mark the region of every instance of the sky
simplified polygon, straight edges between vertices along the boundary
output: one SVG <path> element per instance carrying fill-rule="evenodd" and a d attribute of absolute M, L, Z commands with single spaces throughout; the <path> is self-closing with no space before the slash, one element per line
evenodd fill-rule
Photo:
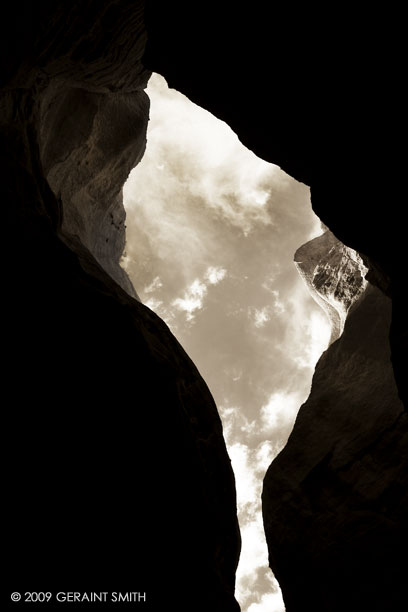
<path fill-rule="evenodd" d="M 141 300 L 164 320 L 195 363 L 214 396 L 223 423 L 224 433 L 236 480 L 238 511 L 242 540 L 242 552 L 237 574 L 236 596 L 243 612 L 284 612 L 284 606 L 278 585 L 269 568 L 261 512 L 262 479 L 270 463 L 283 447 L 293 426 L 298 410 L 309 394 L 315 363 L 327 346 L 330 336 L 330 327 L 325 314 L 311 297 L 292 260 L 298 247 L 322 232 L 320 222 L 311 209 L 309 188 L 293 179 L 276 166 L 260 159 L 242 145 L 229 126 L 169 87 L 161 76 L 154 74 L 150 79 L 147 91 L 151 101 L 146 153 L 124 186 L 124 200 L 127 216 L 127 241 L 121 264 L 129 275 Z"/>

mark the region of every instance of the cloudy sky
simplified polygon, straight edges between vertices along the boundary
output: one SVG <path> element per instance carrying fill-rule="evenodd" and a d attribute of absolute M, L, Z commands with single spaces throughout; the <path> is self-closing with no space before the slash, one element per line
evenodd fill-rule
<path fill-rule="evenodd" d="M 310 296 L 293 263 L 293 256 L 298 247 L 321 232 L 320 222 L 311 210 L 309 189 L 273 165 L 259 159 L 242 145 L 230 128 L 174 90 L 170 90 L 162 77 L 153 74 L 147 90 L 151 100 L 147 150 L 142 162 L 133 170 L 124 188 L 124 200 L 127 213 L 127 245 L 122 261 L 142 301 L 163 318 L 194 361 L 212 392 L 223 420 L 224 432 L 236 479 L 239 515 L 243 545 L 237 577 L 237 597 L 243 612 L 282 612 L 284 608 L 279 588 L 269 569 L 260 506 L 263 476 L 269 464 L 286 442 L 299 407 L 308 395 L 315 363 L 328 343 L 330 332 L 326 317 Z"/>

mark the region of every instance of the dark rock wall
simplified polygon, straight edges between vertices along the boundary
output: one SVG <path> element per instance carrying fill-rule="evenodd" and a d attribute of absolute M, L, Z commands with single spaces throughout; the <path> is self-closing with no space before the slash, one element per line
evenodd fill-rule
<path fill-rule="evenodd" d="M 263 492 L 263 514 L 271 567 L 280 582 L 288 612 L 306 611 L 323 612 L 405 610 L 408 599 L 406 584 L 406 552 L 408 543 L 406 518 L 408 511 L 407 481 L 408 441 L 408 418 L 398 397 L 390 360 L 388 334 L 391 315 L 391 302 L 378 289 L 370 286 L 350 311 L 343 334 L 323 355 L 317 365 L 309 398 L 300 410 L 292 433 L 285 448 L 272 463 L 265 477 Z"/>
<path fill-rule="evenodd" d="M 210 392 L 195 367 L 163 322 L 121 288 L 132 290 L 117 266 L 124 240 L 124 213 L 119 194 L 130 170 L 143 155 L 149 103 L 143 89 L 149 75 L 140 62 L 145 42 L 141 3 L 108 1 L 16 3 L 10 6 L 11 17 L 2 21 L 2 68 L 0 157 L 2 174 L 0 194 L 6 221 L 3 241 L 7 260 L 4 267 L 3 403 L 9 423 L 9 482 L 7 531 L 11 541 L 7 553 L 10 591 L 146 591 L 145 609 L 164 610 L 170 600 L 179 610 L 239 610 L 233 594 L 240 542 L 236 511 L 234 479 L 222 434 L 221 423 Z"/>
<path fill-rule="evenodd" d="M 368 11 L 346 4 L 314 8 L 291 3 L 206 3 L 148 1 L 146 35 L 142 3 L 131 0 L 29 1 L 4 2 L 0 30 L 0 155 L 2 175 L 0 195 L 6 222 L 3 235 L 4 337 L 3 401 L 10 424 L 10 550 L 11 590 L 146 590 L 151 609 L 163 610 L 171 598 L 179 610 L 237 610 L 232 591 L 239 547 L 233 478 L 215 405 L 199 373 L 163 323 L 126 292 L 132 290 L 117 264 L 125 232 L 119 192 L 129 170 L 143 154 L 148 107 L 143 90 L 151 69 L 162 73 L 170 84 L 230 124 L 249 148 L 311 186 L 313 208 L 340 240 L 364 254 L 374 282 L 392 296 L 391 354 L 401 397 L 406 397 L 406 304 L 401 154 L 405 105 L 403 17 L 388 7 L 372 5 Z M 272 563 L 291 609 L 336 610 L 349 592 L 346 609 L 387 609 L 387 593 L 392 593 L 395 610 L 404 599 L 401 586 L 406 567 L 399 557 L 404 530 L 404 423 L 388 360 L 387 325 L 390 303 L 374 289 L 354 309 L 343 337 L 323 356 L 316 374 L 309 410 L 302 410 L 288 446 L 267 474 L 265 518 Z"/>

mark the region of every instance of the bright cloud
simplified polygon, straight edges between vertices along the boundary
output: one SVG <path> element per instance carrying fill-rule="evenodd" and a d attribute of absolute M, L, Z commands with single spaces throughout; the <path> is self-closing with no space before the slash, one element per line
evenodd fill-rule
<path fill-rule="evenodd" d="M 188 321 L 191 321 L 194 317 L 193 313 L 203 307 L 203 299 L 207 292 L 207 286 L 198 279 L 195 279 L 186 291 L 183 298 L 177 298 L 173 300 L 172 305 L 187 313 L 186 317 Z"/>
<path fill-rule="evenodd" d="M 210 266 L 207 270 L 205 276 L 205 277 L 211 285 L 212 284 L 217 284 L 222 280 L 224 279 L 227 273 L 227 270 L 223 268 L 219 267 L 214 267 Z"/>
<path fill-rule="evenodd" d="M 243 612 L 284 612 L 281 594 L 269 568 L 261 512 L 262 479 L 270 463 L 286 442 L 298 410 L 309 392 L 313 368 L 322 351 L 327 347 L 330 331 L 326 317 L 310 296 L 293 263 L 293 256 L 298 247 L 321 231 L 320 222 L 312 212 L 308 187 L 292 179 L 277 167 L 261 160 L 242 146 L 230 128 L 174 90 L 169 90 L 162 76 L 154 75 L 149 82 L 148 91 L 151 103 L 147 150 L 141 162 L 132 172 L 124 188 L 124 199 L 127 215 L 127 243 L 122 262 L 143 302 L 165 320 L 198 367 L 214 395 L 223 421 L 224 434 L 236 478 L 238 506 L 243 545 L 237 576 L 237 597 Z"/>
<path fill-rule="evenodd" d="M 267 593 L 262 596 L 260 601 L 252 604 L 247 608 L 247 612 L 285 612 L 285 606 L 283 600 L 282 595 L 280 591 L 273 593 Z"/>
<path fill-rule="evenodd" d="M 271 292 L 273 297 L 272 304 L 269 304 L 260 308 L 249 309 L 249 316 L 253 321 L 256 328 L 262 328 L 275 316 L 279 316 L 285 313 L 285 308 L 284 303 L 280 300 L 279 295 L 279 291 L 275 290 Z"/>
<path fill-rule="evenodd" d="M 236 443 L 229 447 L 229 453 L 236 478 L 238 515 L 241 531 L 242 549 L 246 553 L 241 555 L 236 577 L 236 590 L 238 598 L 244 608 L 255 598 L 257 589 L 255 585 L 266 581 L 264 575 L 269 573 L 267 548 L 264 536 L 261 509 L 261 502 L 262 478 L 273 457 L 273 450 L 270 442 L 264 442 L 254 449 L 250 449 L 246 444 Z"/>
<path fill-rule="evenodd" d="M 153 280 L 148 286 L 144 288 L 144 292 L 145 294 L 152 293 L 161 288 L 163 285 L 160 279 L 160 277 L 156 276 Z"/>
<path fill-rule="evenodd" d="M 271 291 L 272 294 L 274 298 L 274 312 L 279 315 L 283 314 L 286 310 L 284 304 L 281 300 L 279 291 L 275 289 Z"/>
<path fill-rule="evenodd" d="M 302 291 L 303 287 L 298 287 L 293 293 L 290 299 L 293 315 L 288 330 L 288 336 L 291 336 L 291 342 L 298 345 L 299 349 L 293 356 L 296 363 L 299 367 L 313 369 L 321 355 L 327 348 L 330 340 L 331 332 L 331 326 L 327 316 L 321 308 L 311 309 Z"/>
<path fill-rule="evenodd" d="M 265 307 L 261 309 L 255 309 L 254 314 L 254 321 L 255 327 L 259 328 L 264 326 L 270 319 L 271 317 L 269 311 L 269 307 Z"/>
<path fill-rule="evenodd" d="M 266 405 L 263 406 L 261 410 L 261 421 L 265 431 L 269 431 L 273 429 L 280 428 L 287 422 L 293 422 L 300 406 L 300 396 L 299 392 L 292 392 L 279 391 L 272 393 Z"/>
<path fill-rule="evenodd" d="M 172 301 L 172 305 L 181 311 L 185 311 L 187 321 L 193 321 L 195 311 L 202 309 L 204 299 L 208 291 L 208 285 L 199 279 L 195 279 L 186 290 L 183 298 L 177 298 Z M 218 267 L 209 267 L 204 275 L 204 279 L 211 285 L 216 285 L 224 279 L 227 273 L 226 269 Z"/>
<path fill-rule="evenodd" d="M 153 182 L 153 173 L 160 172 L 161 182 L 171 187 L 174 192 L 187 192 L 193 200 L 199 199 L 202 205 L 211 209 L 216 216 L 247 234 L 259 223 L 269 225 L 273 220 L 267 205 L 271 195 L 270 187 L 271 181 L 286 181 L 286 176 L 278 167 L 259 159 L 250 151 L 242 146 L 236 134 L 223 122 L 218 120 L 205 110 L 195 105 L 178 92 L 168 89 L 164 79 L 158 75 L 153 75 L 149 81 L 147 92 L 152 101 L 148 136 L 148 154 L 154 162 L 148 168 L 144 159 L 132 172 L 126 185 L 124 194 L 127 201 L 134 199 L 143 209 L 144 205 L 141 191 L 133 187 L 142 173 L 147 180 L 147 170 Z M 159 201 L 149 199 L 150 212 L 154 215 Z M 163 215 L 161 234 L 165 233 L 170 227 L 166 228 L 166 214 Z M 171 223 L 171 229 L 175 229 L 171 219 L 167 219 Z M 160 185 L 155 190 L 161 192 Z M 183 246 L 182 240 L 177 246 Z"/>
<path fill-rule="evenodd" d="M 276 580 L 272 582 L 272 576 L 268 566 L 268 554 L 264 535 L 261 508 L 262 479 L 273 458 L 276 456 L 278 449 L 268 440 L 259 443 L 255 448 L 251 448 L 246 444 L 239 442 L 232 442 L 233 436 L 232 421 L 238 421 L 241 425 L 241 429 L 246 429 L 247 433 L 252 431 L 254 422 L 250 423 L 236 407 L 220 407 L 220 412 L 224 425 L 224 435 L 226 439 L 229 453 L 236 480 L 238 516 L 240 524 L 243 555 L 242 553 L 236 576 L 236 595 L 241 604 L 242 609 L 245 610 L 259 599 L 259 591 L 272 590 L 276 602 L 281 596 Z"/>
<path fill-rule="evenodd" d="M 145 300 L 145 305 L 152 310 L 155 311 L 159 310 L 163 305 L 163 301 L 155 298 L 151 298 L 146 301 Z"/>
<path fill-rule="evenodd" d="M 296 416 L 301 405 L 306 399 L 308 393 L 303 390 L 303 392 L 296 391 L 292 392 L 278 391 L 271 394 L 267 403 L 261 408 L 260 419 L 263 432 L 271 438 L 276 439 L 275 448 L 275 454 L 283 448 L 286 443 L 293 426 Z"/>
<path fill-rule="evenodd" d="M 323 352 L 327 349 L 331 333 L 331 327 L 327 318 L 323 312 L 318 311 L 310 314 L 308 330 L 308 334 L 310 341 L 308 344 L 308 351 L 306 351 L 306 361 L 314 367 Z"/>

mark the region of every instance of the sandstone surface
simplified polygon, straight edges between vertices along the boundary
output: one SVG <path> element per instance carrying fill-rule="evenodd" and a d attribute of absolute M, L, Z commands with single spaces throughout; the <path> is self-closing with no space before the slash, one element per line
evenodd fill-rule
<path fill-rule="evenodd" d="M 405 558 L 408 541 L 405 520 L 408 510 L 407 484 L 408 454 L 408 419 L 396 387 L 390 358 L 389 331 L 391 316 L 391 300 L 370 284 L 363 290 L 359 264 L 345 256 L 344 246 L 334 241 L 327 233 L 300 248 L 295 257 L 302 257 L 302 270 L 319 272 L 314 276 L 306 275 L 306 282 L 313 284 L 318 295 L 322 294 L 322 273 L 317 269 L 323 264 L 324 288 L 340 288 L 344 299 L 343 282 L 346 290 L 346 304 L 354 302 L 348 314 L 343 333 L 326 351 L 317 364 L 309 398 L 301 408 L 286 446 L 270 466 L 264 480 L 263 495 L 263 512 L 270 564 L 281 585 L 287 612 L 307 611 L 326 612 L 371 610 L 376 612 L 384 609 L 403 610 L 407 602 L 405 582 Z M 338 308 L 333 309 L 335 326 L 338 322 Z M 305 262 L 307 254 L 312 260 Z"/>
<path fill-rule="evenodd" d="M 368 271 L 358 253 L 342 244 L 330 231 L 326 230 L 323 234 L 308 242 L 302 246 L 296 251 L 294 260 L 297 268 L 315 300 L 325 311 L 331 324 L 332 331 L 330 340 L 330 344 L 339 338 L 343 331 L 348 312 L 353 304 L 357 301 L 367 287 L 365 276 Z"/>

